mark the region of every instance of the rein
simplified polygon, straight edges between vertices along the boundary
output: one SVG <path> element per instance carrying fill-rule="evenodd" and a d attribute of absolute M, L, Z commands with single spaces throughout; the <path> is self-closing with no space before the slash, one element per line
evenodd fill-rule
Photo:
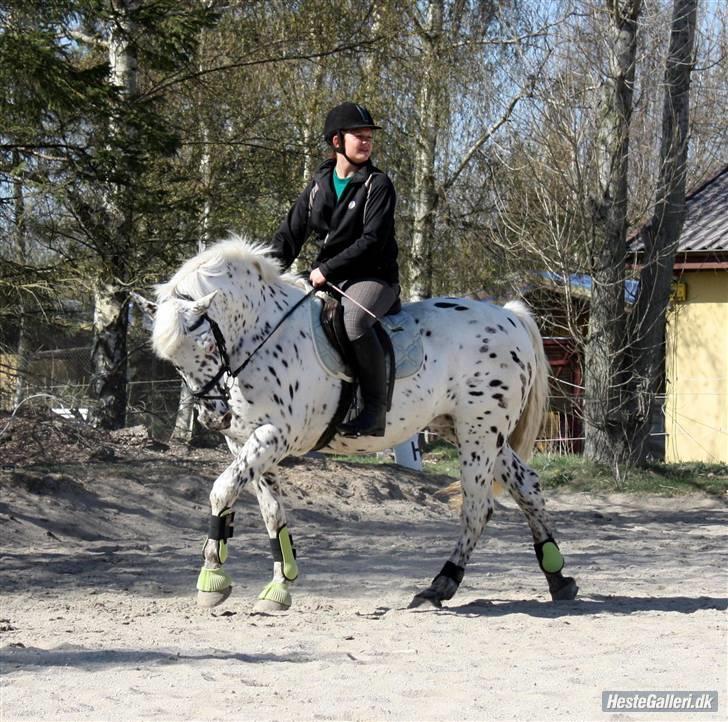
<path fill-rule="evenodd" d="M 204 400 L 221 400 L 226 402 L 230 401 L 230 393 L 231 381 L 237 377 L 247 366 L 260 349 L 265 345 L 280 327 L 317 289 L 312 288 L 284 314 L 268 334 L 236 369 L 232 370 L 224 336 L 217 323 L 205 313 L 188 329 L 191 331 L 198 327 L 203 321 L 207 321 L 211 328 L 222 363 L 216 374 L 199 390 L 195 392 L 190 391 L 192 398 Z M 223 386 L 219 382 L 226 373 L 230 376 L 230 382 Z M 208 394 L 213 388 L 217 388 L 221 394 L 216 396 Z"/>

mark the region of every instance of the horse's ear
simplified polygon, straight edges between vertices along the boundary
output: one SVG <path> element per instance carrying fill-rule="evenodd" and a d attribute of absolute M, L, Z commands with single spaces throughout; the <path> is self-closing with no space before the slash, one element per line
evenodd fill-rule
<path fill-rule="evenodd" d="M 206 313 L 210 306 L 212 301 L 218 292 L 216 289 L 209 294 L 201 298 L 194 302 L 191 308 L 191 313 L 196 316 L 201 316 Z"/>
<path fill-rule="evenodd" d="M 152 320 L 154 320 L 157 309 L 157 304 L 147 299 L 135 292 L 131 292 L 130 296 L 132 301 L 142 310 L 142 312 Z"/>

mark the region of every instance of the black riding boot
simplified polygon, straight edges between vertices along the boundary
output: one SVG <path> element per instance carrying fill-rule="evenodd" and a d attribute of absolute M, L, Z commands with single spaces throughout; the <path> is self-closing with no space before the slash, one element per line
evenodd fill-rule
<path fill-rule="evenodd" d="M 342 423 L 337 426 L 338 432 L 347 437 L 368 436 L 384 436 L 386 421 L 386 374 L 385 353 L 375 331 L 371 329 L 352 343 L 363 403 L 363 408 L 360 414 L 348 423 Z"/>

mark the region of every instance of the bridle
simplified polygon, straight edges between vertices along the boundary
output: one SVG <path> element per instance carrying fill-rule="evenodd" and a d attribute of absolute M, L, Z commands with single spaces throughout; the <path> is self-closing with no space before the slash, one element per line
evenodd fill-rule
<path fill-rule="evenodd" d="M 230 391 L 234 380 L 247 366 L 256 354 L 270 339 L 289 316 L 296 310 L 317 290 L 313 287 L 287 311 L 268 334 L 236 369 L 232 370 L 224 336 L 216 321 L 209 317 L 206 313 L 202 314 L 187 331 L 193 331 L 206 321 L 209 325 L 221 360 L 221 364 L 214 376 L 209 380 L 198 391 L 193 391 L 185 381 L 192 397 L 199 401 L 205 400 L 209 401 L 220 400 L 228 403 L 230 399 Z M 218 391 L 217 395 L 212 394 L 213 389 Z M 227 376 L 226 382 L 221 381 Z"/>

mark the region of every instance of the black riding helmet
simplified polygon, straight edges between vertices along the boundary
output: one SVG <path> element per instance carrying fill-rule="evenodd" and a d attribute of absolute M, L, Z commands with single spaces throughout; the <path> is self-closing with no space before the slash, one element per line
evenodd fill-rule
<path fill-rule="evenodd" d="M 382 127 L 375 124 L 370 112 L 363 106 L 350 102 L 345 102 L 335 107 L 327 114 L 324 126 L 324 139 L 329 145 L 333 145 L 333 135 L 339 135 L 340 149 L 336 151 L 341 153 L 354 165 L 358 165 L 349 159 L 344 152 L 344 146 L 343 131 L 367 128 L 374 130 Z"/>

